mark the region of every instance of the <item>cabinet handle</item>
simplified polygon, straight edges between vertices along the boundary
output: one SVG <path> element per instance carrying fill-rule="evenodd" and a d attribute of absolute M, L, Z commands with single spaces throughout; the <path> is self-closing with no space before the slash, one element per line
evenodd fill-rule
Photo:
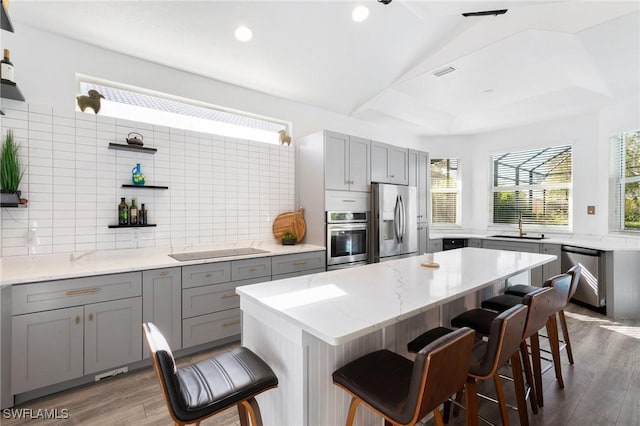
<path fill-rule="evenodd" d="M 297 266 L 304 265 L 308 263 L 308 261 L 300 261 L 298 262 L 294 262 L 293 265 Z"/>
<path fill-rule="evenodd" d="M 76 316 L 75 320 L 75 324 L 79 324 L 80 322 L 80 316 Z"/>
<path fill-rule="evenodd" d="M 230 321 L 223 323 L 223 326 L 226 327 L 238 324 L 240 323 L 240 320 L 233 320 L 235 321 Z"/>
<path fill-rule="evenodd" d="M 96 293 L 100 291 L 100 288 L 87 288 L 89 289 L 70 290 L 66 292 L 66 296 L 75 296 L 85 294 L 89 294 Z"/>
<path fill-rule="evenodd" d="M 253 272 L 257 270 L 254 268 L 249 268 L 248 271 Z"/>
<path fill-rule="evenodd" d="M 207 278 L 209 278 L 213 275 L 210 273 L 209 273 L 205 274 L 206 279 Z"/>
<path fill-rule="evenodd" d="M 355 200 L 343 199 L 342 201 L 348 203 L 352 203 L 357 201 Z"/>
<path fill-rule="evenodd" d="M 348 184 L 351 182 L 349 180 L 345 180 L 344 183 L 344 184 Z"/>
<path fill-rule="evenodd" d="M 230 294 L 226 294 L 220 297 L 223 299 L 225 299 L 235 297 L 239 297 L 239 295 L 234 293 Z"/>
<path fill-rule="evenodd" d="M 93 313 L 91 313 L 88 315 L 88 319 L 90 322 L 93 321 Z"/>
<path fill-rule="evenodd" d="M 158 274 L 161 276 L 165 276 L 169 275 L 169 272 L 165 271 L 163 271 Z"/>

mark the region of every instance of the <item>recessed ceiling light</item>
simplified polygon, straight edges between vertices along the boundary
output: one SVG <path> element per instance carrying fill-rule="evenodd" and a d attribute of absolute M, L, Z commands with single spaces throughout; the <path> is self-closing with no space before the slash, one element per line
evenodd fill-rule
<path fill-rule="evenodd" d="M 251 29 L 245 26 L 239 26 L 235 31 L 235 36 L 237 40 L 244 42 L 246 42 L 252 39 L 252 34 L 253 36 Z"/>
<path fill-rule="evenodd" d="M 352 19 L 356 22 L 362 22 L 366 20 L 369 15 L 369 11 L 368 7 L 360 5 L 355 7 L 352 13 Z"/>

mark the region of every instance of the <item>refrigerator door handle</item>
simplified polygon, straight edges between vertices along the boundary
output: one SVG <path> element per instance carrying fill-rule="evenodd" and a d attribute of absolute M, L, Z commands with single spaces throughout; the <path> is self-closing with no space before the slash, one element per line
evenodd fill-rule
<path fill-rule="evenodd" d="M 400 214 L 400 199 L 398 195 L 396 197 L 396 203 L 394 209 L 394 228 L 395 238 L 396 242 L 400 241 L 400 232 L 399 228 Z"/>
<path fill-rule="evenodd" d="M 400 236 L 400 240 L 401 244 L 403 242 L 406 230 L 406 219 L 405 214 L 406 214 L 405 210 L 405 206 L 403 197 L 400 194 L 399 198 L 400 204 L 400 230 L 401 228 Z"/>

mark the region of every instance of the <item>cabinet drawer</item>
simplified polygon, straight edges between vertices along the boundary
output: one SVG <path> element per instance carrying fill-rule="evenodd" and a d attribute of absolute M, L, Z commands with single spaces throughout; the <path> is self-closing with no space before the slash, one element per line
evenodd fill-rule
<path fill-rule="evenodd" d="M 182 267 L 182 287 L 187 288 L 227 282 L 231 281 L 231 262 L 219 262 L 187 266 Z"/>
<path fill-rule="evenodd" d="M 365 211 L 370 211 L 370 194 L 367 192 L 332 191 L 325 191 L 325 210 L 330 211 L 356 211 L 360 212 Z"/>
<path fill-rule="evenodd" d="M 128 273 L 95 276 L 12 286 L 12 306 L 14 315 L 36 312 L 111 300 L 142 296 L 141 285 L 142 279 L 141 272 L 132 272 Z"/>
<path fill-rule="evenodd" d="M 324 269 L 325 267 L 326 256 L 324 251 L 319 251 L 317 252 L 310 252 L 276 256 L 272 257 L 272 275 L 278 275 L 314 269 Z"/>
<path fill-rule="evenodd" d="M 483 240 L 474 238 L 472 239 L 468 239 L 468 247 L 470 247 L 481 248 L 482 246 L 482 241 Z"/>
<path fill-rule="evenodd" d="M 271 257 L 262 257 L 264 258 L 238 260 L 238 261 L 231 261 L 231 280 L 236 281 L 271 276 Z"/>
<path fill-rule="evenodd" d="M 220 312 L 190 318 L 183 320 L 183 348 L 185 348 L 219 340 L 228 337 L 241 334 L 241 316 L 240 309 L 236 308 Z"/>
<path fill-rule="evenodd" d="M 272 278 L 270 276 L 247 280 L 237 281 L 220 284 L 187 289 L 182 290 L 182 318 L 188 318 L 220 311 L 239 307 L 239 295 L 236 294 L 235 288 L 239 286 L 268 281 Z"/>
<path fill-rule="evenodd" d="M 326 268 L 317 268 L 319 269 L 314 269 L 308 270 L 289 273 L 285 274 L 275 275 L 271 278 L 274 280 L 289 278 L 306 275 L 323 272 L 327 271 L 324 269 Z"/>
<path fill-rule="evenodd" d="M 511 251 L 516 251 L 534 253 L 540 253 L 540 248 L 538 243 L 521 242 L 515 242 L 495 240 L 483 240 L 483 248 L 502 250 Z"/>

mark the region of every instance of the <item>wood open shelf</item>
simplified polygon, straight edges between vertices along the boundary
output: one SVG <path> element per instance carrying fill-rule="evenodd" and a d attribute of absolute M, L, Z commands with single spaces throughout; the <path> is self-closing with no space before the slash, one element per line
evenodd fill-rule
<path fill-rule="evenodd" d="M 128 188 L 145 189 L 143 188 L 152 189 L 168 189 L 168 186 L 164 186 L 148 185 L 139 185 L 127 184 L 123 184 L 122 187 L 124 188 Z"/>
<path fill-rule="evenodd" d="M 145 227 L 155 227 L 158 225 L 154 224 L 146 224 L 142 225 L 108 225 L 108 228 L 126 228 Z"/>
<path fill-rule="evenodd" d="M 17 85 L 13 83 L 2 81 L 0 90 L 0 94 L 2 98 L 10 99 L 20 101 L 25 101 L 25 99 Z"/>
<path fill-rule="evenodd" d="M 154 154 L 157 152 L 157 148 L 149 148 L 141 146 L 131 145 L 125 144 L 109 143 L 109 149 L 129 151 L 136 152 L 140 152 Z"/>

